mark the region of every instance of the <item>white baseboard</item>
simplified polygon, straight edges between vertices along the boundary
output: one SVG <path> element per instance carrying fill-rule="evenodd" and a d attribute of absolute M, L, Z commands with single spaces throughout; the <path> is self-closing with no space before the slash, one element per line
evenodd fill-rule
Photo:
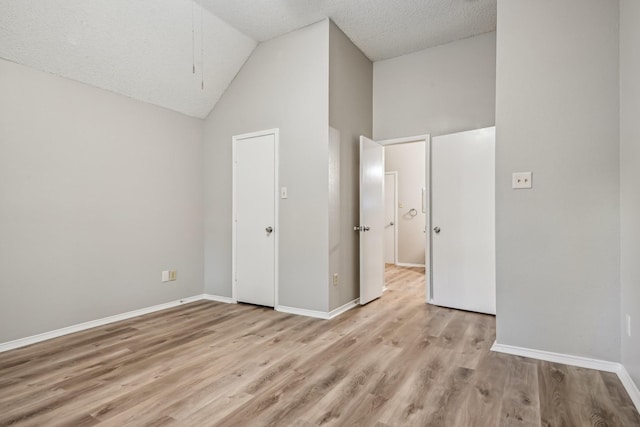
<path fill-rule="evenodd" d="M 237 302 L 232 299 L 233 298 L 228 297 L 220 296 L 209 294 L 203 294 L 203 299 L 213 301 L 224 303 L 236 304 L 235 303 Z"/>
<path fill-rule="evenodd" d="M 640 391 L 638 387 L 634 382 L 630 376 L 624 365 L 620 365 L 620 368 L 617 373 L 619 378 L 626 390 L 634 404 L 637 410 L 640 412 Z"/>
<path fill-rule="evenodd" d="M 293 307 L 278 305 L 274 309 L 280 312 L 298 315 L 317 318 L 324 319 L 329 319 L 329 313 L 327 312 L 312 310 L 304 309 Z"/>
<path fill-rule="evenodd" d="M 541 360 L 585 368 L 617 373 L 621 365 L 619 363 L 589 358 L 558 353 L 495 343 L 491 348 L 492 351 L 504 353 L 531 358 Z"/>
<path fill-rule="evenodd" d="M 359 305 L 359 298 L 357 298 L 329 312 L 329 317 L 327 318 L 331 319 L 338 316 L 343 313 Z"/>
<path fill-rule="evenodd" d="M 275 307 L 275 310 L 281 312 L 298 315 L 323 319 L 327 320 L 335 317 L 357 306 L 360 298 L 358 298 L 339 307 L 329 312 L 325 312 L 321 311 L 304 309 L 279 305 Z"/>
<path fill-rule="evenodd" d="M 601 360 L 533 349 L 494 343 L 490 350 L 498 352 L 541 360 L 573 366 L 609 372 L 616 373 L 633 402 L 637 410 L 640 411 L 640 391 L 628 373 L 625 367 L 620 363 Z"/>
<path fill-rule="evenodd" d="M 0 353 L 69 334 L 120 321 L 174 307 L 180 305 L 200 300 L 207 300 L 225 303 L 236 303 L 232 298 L 208 294 L 202 294 L 193 296 L 124 313 L 90 321 L 43 333 L 2 343 L 0 343 Z M 283 306 L 277 306 L 276 310 L 289 313 L 325 319 L 331 319 L 356 306 L 359 300 L 359 298 L 329 312 L 315 311 Z"/>
<path fill-rule="evenodd" d="M 149 307 L 128 312 L 99 319 L 86 322 L 55 330 L 3 343 L 0 343 L 0 352 L 3 352 L 69 334 L 104 325 L 166 309 L 203 299 L 203 295 L 197 295 Z"/>
<path fill-rule="evenodd" d="M 404 263 L 399 263 L 401 262 L 395 264 L 400 267 L 421 268 L 425 268 L 425 264 Z"/>

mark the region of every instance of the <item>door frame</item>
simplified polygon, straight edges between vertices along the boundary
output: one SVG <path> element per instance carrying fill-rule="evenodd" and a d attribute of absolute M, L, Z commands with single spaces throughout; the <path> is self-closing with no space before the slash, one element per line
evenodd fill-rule
<path fill-rule="evenodd" d="M 394 176 L 394 208 L 393 212 L 394 232 L 394 265 L 398 265 L 398 220 L 397 216 L 398 204 L 398 171 L 391 171 L 389 172 L 385 172 L 385 176 L 390 175 Z"/>
<path fill-rule="evenodd" d="M 257 137 L 270 135 L 274 136 L 274 220 L 274 309 L 278 307 L 279 283 L 279 235 L 280 235 L 279 222 L 279 128 L 275 128 L 237 135 L 232 136 L 232 218 L 231 216 L 232 225 L 232 302 L 237 303 L 236 283 L 237 271 L 236 246 L 236 143 L 240 141 Z"/>
<path fill-rule="evenodd" d="M 424 186 L 426 195 L 425 198 L 428 205 L 425 214 L 425 267 L 427 270 L 425 276 L 425 302 L 429 303 L 433 302 L 431 296 L 433 292 L 432 285 L 432 266 L 431 211 L 431 138 L 430 134 L 422 134 L 413 136 L 379 140 L 375 141 L 383 146 L 425 141 L 425 181 Z"/>

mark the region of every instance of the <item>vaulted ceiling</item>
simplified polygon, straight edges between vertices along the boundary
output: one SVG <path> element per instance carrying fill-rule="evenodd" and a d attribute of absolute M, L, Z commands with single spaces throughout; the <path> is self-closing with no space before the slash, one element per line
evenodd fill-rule
<path fill-rule="evenodd" d="M 372 61 L 382 60 L 494 30 L 496 26 L 496 0 L 108 0 L 0 0 L 0 57 L 15 62 L 200 118 L 206 117 L 258 43 L 330 17 Z"/>

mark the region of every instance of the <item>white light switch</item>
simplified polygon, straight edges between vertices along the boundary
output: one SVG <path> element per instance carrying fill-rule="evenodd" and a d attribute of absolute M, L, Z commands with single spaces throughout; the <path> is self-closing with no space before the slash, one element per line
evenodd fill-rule
<path fill-rule="evenodd" d="M 527 189 L 532 188 L 532 172 L 516 172 L 512 174 L 512 189 Z"/>
<path fill-rule="evenodd" d="M 161 280 L 161 282 L 168 282 L 170 279 L 170 272 L 168 271 L 162 271 Z"/>
<path fill-rule="evenodd" d="M 288 197 L 288 192 L 287 187 L 281 187 L 280 191 L 280 195 L 281 199 L 287 199 Z"/>

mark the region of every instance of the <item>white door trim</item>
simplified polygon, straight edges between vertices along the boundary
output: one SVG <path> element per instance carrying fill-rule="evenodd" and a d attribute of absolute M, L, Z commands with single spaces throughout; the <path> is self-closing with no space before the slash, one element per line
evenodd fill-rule
<path fill-rule="evenodd" d="M 425 214 L 425 263 L 426 267 L 425 282 L 425 299 L 427 303 L 432 303 L 432 255 L 430 234 L 431 226 L 431 138 L 430 134 L 412 136 L 380 140 L 375 141 L 382 146 L 425 141 L 425 195 L 428 205 Z"/>
<path fill-rule="evenodd" d="M 390 175 L 394 176 L 394 209 L 393 213 L 394 231 L 394 264 L 397 265 L 398 263 L 398 220 L 397 216 L 398 204 L 398 171 L 391 171 L 389 172 L 385 172 L 385 175 Z"/>
<path fill-rule="evenodd" d="M 274 216 L 275 220 L 274 229 L 275 244 L 274 255 L 274 308 L 278 307 L 279 293 L 279 237 L 280 233 L 279 220 L 279 128 L 259 131 L 232 136 L 232 299 L 232 303 L 237 303 L 236 284 L 237 265 L 236 254 L 236 196 L 236 184 L 235 180 L 236 166 L 235 160 L 236 156 L 236 142 L 251 138 L 270 135 L 274 135 Z"/>

